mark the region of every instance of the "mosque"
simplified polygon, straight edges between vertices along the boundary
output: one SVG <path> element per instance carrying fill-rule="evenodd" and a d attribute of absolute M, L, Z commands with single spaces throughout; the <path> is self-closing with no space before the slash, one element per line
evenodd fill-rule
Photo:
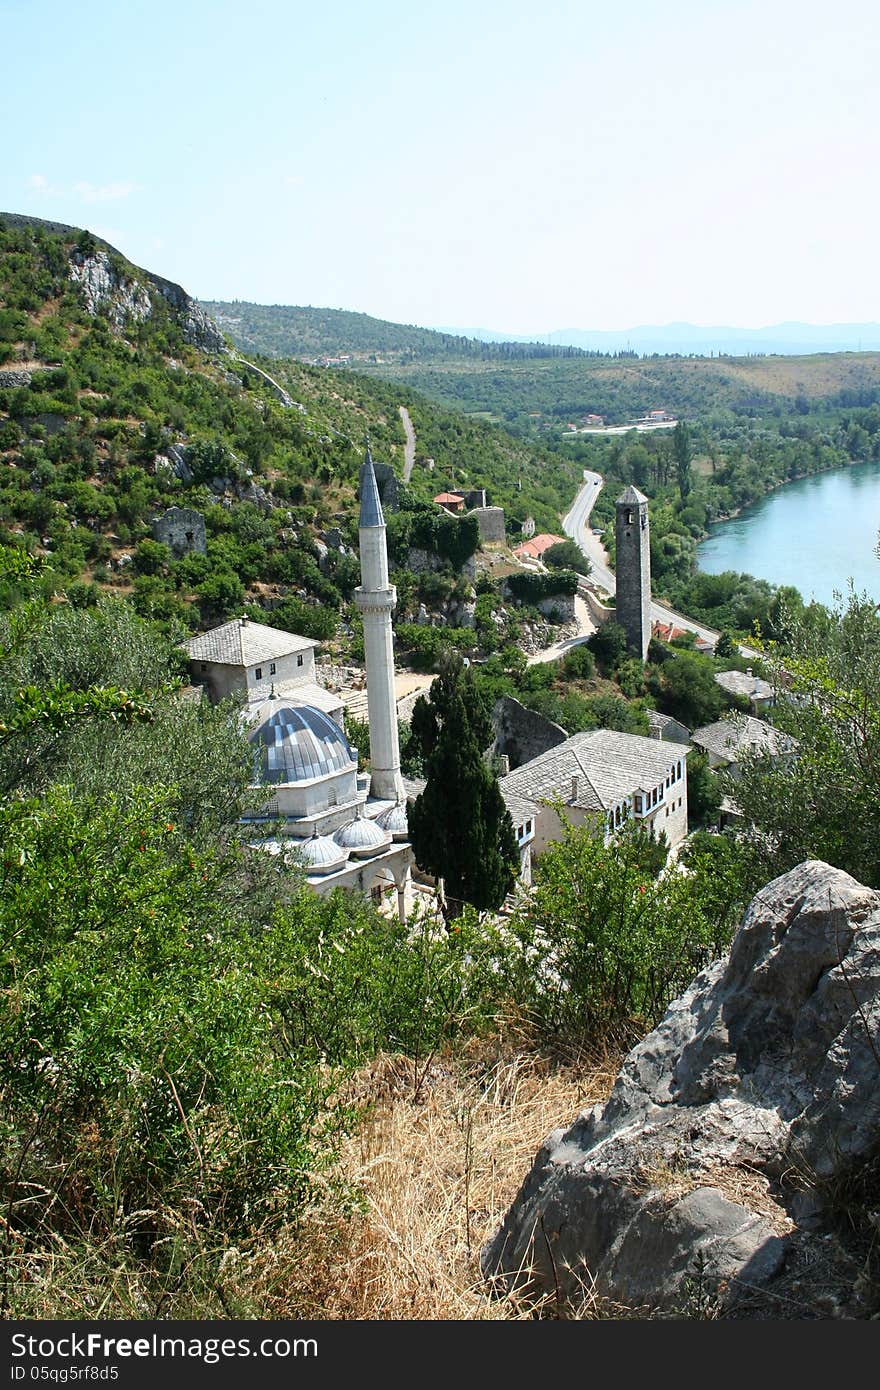
<path fill-rule="evenodd" d="M 394 681 L 392 617 L 397 591 L 389 581 L 385 522 L 369 445 L 360 474 L 359 545 L 362 581 L 354 596 L 363 618 L 371 764 L 370 774 L 358 773 L 358 757 L 344 733 L 342 700 L 315 680 L 315 642 L 241 617 L 186 642 L 192 677 L 216 701 L 228 696 L 243 696 L 247 736 L 254 754 L 255 786 L 266 791 L 266 802 L 242 821 L 251 845 L 304 861 L 309 885 L 320 894 L 337 887 L 359 890 L 379 903 L 396 890 L 399 918 L 405 920 L 405 898 L 414 857 L 407 836 L 406 793 L 401 773 Z"/>

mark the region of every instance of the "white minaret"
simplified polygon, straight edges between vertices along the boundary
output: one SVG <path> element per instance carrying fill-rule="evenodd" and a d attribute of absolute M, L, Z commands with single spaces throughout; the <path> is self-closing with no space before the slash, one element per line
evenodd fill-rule
<path fill-rule="evenodd" d="M 370 448 L 368 442 L 360 477 L 359 548 L 362 583 L 355 591 L 355 601 L 363 619 L 371 761 L 371 796 L 384 800 L 405 801 L 405 794 L 400 769 L 400 757 L 394 683 L 394 664 L 391 614 L 396 605 L 396 588 L 389 583 L 385 523 Z"/>

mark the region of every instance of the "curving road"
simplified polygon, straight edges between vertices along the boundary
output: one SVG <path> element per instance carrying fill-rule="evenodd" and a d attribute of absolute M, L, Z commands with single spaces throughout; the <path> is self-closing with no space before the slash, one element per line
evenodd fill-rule
<path fill-rule="evenodd" d="M 403 482 L 409 483 L 414 462 L 416 441 L 414 429 L 407 408 L 401 404 L 399 411 L 406 437 L 404 459 Z"/>

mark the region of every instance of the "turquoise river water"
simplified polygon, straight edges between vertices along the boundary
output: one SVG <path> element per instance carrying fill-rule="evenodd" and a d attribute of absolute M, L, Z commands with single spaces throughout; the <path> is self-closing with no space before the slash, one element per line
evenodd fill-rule
<path fill-rule="evenodd" d="M 832 606 L 835 590 L 845 596 L 851 578 L 857 592 L 866 591 L 876 601 L 880 601 L 880 561 L 876 553 L 880 523 L 880 461 L 815 475 L 786 485 L 744 510 L 739 516 L 711 527 L 710 537 L 698 546 L 698 567 L 707 573 L 746 572 L 776 584 L 795 585 L 807 602 L 813 598 Z"/>

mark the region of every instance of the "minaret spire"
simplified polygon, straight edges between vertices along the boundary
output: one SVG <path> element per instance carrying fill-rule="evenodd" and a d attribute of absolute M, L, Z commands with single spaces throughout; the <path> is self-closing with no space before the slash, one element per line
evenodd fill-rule
<path fill-rule="evenodd" d="M 384 516 L 381 504 L 368 435 L 365 444 L 365 454 L 360 477 L 360 505 L 359 528 L 378 526 L 385 526 Z"/>
<path fill-rule="evenodd" d="M 391 615 L 396 603 L 396 589 L 389 581 L 385 522 L 368 438 L 360 478 L 359 546 L 362 584 L 355 590 L 355 601 L 363 619 L 371 761 L 371 795 L 394 802 L 406 799 L 401 774 L 394 682 L 394 660 Z"/>

